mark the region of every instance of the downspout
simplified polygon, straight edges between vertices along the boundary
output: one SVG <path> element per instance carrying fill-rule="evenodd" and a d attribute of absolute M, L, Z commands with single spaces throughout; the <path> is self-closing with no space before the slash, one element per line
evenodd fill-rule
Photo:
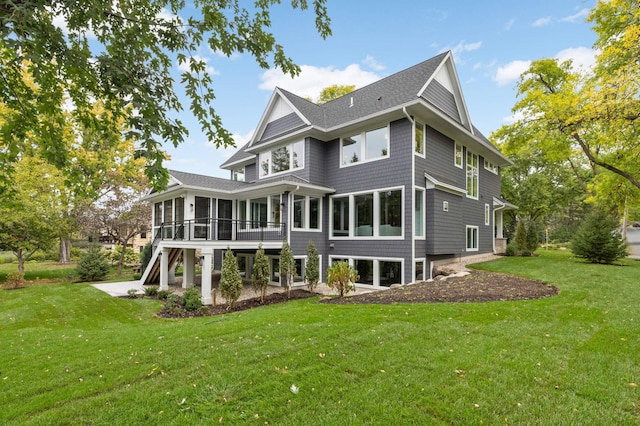
<path fill-rule="evenodd" d="M 411 239 L 411 263 L 410 267 L 411 273 L 411 277 L 409 282 L 413 282 L 416 274 L 415 271 L 416 260 L 415 257 L 415 246 L 416 242 L 415 235 L 415 214 L 412 214 Z M 414 206 L 415 202 L 414 198 L 416 193 L 415 188 L 415 152 L 412 152 L 411 173 L 411 206 Z M 411 117 L 406 108 L 406 106 L 403 106 L 402 110 L 408 120 L 412 125 L 412 145 L 414 141 L 413 130 L 415 127 L 415 120 Z M 423 271 L 426 266 L 427 265 L 423 265 Z M 426 228 L 425 230 L 425 239 L 426 237 Z M 402 281 L 404 284 L 404 276 Z M 424 271 L 423 273 L 423 279 L 424 277 Z M 426 190 L 425 195 L 426 197 Z"/>

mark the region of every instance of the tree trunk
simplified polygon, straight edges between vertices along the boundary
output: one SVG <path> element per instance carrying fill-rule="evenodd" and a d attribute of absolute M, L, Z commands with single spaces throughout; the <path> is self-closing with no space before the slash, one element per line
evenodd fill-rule
<path fill-rule="evenodd" d="M 70 252 L 71 248 L 71 243 L 70 239 L 66 238 L 61 238 L 59 246 L 59 259 L 58 264 L 66 264 L 71 262 Z"/>
<path fill-rule="evenodd" d="M 23 255 L 23 251 L 22 249 L 18 249 L 14 254 L 15 254 L 18 262 L 18 272 L 23 273 L 24 273 L 24 266 L 25 260 Z"/>
<path fill-rule="evenodd" d="M 120 277 L 121 275 L 125 257 L 126 249 L 126 242 L 121 245 L 121 251 L 120 258 L 118 262 L 117 272 L 117 276 Z"/>

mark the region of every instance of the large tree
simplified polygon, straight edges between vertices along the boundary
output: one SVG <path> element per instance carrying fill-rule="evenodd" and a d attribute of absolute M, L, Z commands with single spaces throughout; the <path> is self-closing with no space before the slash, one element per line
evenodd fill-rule
<path fill-rule="evenodd" d="M 108 136 L 117 131 L 116 121 L 125 119 L 128 137 L 139 142 L 138 154 L 148 159 L 147 174 L 153 187 L 162 187 L 168 181 L 168 173 L 162 165 L 163 157 L 162 142 L 179 145 L 189 132 L 175 113 L 184 109 L 177 94 L 183 90 L 190 100 L 189 109 L 198 120 L 205 135 L 218 146 L 233 144 L 232 136 L 223 126 L 221 118 L 210 104 L 215 97 L 211 76 L 206 72 L 206 63 L 195 53 L 205 47 L 229 56 L 235 53 L 250 53 L 262 68 L 277 67 L 294 77 L 300 70 L 271 33 L 271 8 L 281 2 L 273 0 L 257 0 L 248 8 L 242 7 L 239 0 L 198 0 L 188 7 L 183 0 L 133 0 L 128 2 L 95 0 L 28 0 L 0 3 L 0 76 L 1 116 L 0 162 L 7 173 L 1 173 L 0 177 L 6 184 L 12 167 L 23 152 L 28 137 L 38 142 L 42 157 L 73 177 L 73 159 L 63 139 L 65 114 L 68 110 L 83 127 Z M 291 8 L 303 10 L 312 7 L 318 32 L 323 38 L 331 34 L 325 0 L 291 0 Z M 180 76 L 181 88 L 177 88 L 172 73 L 176 63 L 187 68 Z M 92 105 L 96 100 L 102 101 L 106 112 L 101 118 L 92 113 Z M 33 85 L 26 82 L 25 75 L 32 79 Z"/>
<path fill-rule="evenodd" d="M 521 118 L 514 123 L 503 127 L 492 136 L 503 144 L 535 146 L 537 152 L 547 161 L 567 161 L 580 174 L 581 165 L 586 164 L 592 173 L 592 185 L 586 188 L 593 198 L 608 197 L 607 190 L 599 185 L 611 179 L 599 175 L 612 175 L 634 187 L 632 198 L 640 197 L 640 45 L 640 7 L 636 1 L 626 0 L 612 0 L 608 2 L 599 2 L 591 12 L 588 19 L 593 22 L 598 38 L 595 47 L 599 49 L 594 70 L 576 70 L 570 61 L 560 62 L 554 59 L 543 59 L 533 62 L 530 67 L 521 77 L 517 86 L 519 98 L 512 110 Z"/>
<path fill-rule="evenodd" d="M 58 230 L 64 226 L 65 220 L 63 213 L 63 207 L 66 202 L 64 192 L 59 190 L 63 185 L 63 180 L 59 170 L 37 157 L 24 157 L 17 163 L 13 181 L 14 190 L 12 198 L 0 199 L 0 248 L 11 251 L 17 256 L 19 272 L 24 272 L 25 262 L 29 260 L 37 250 L 50 248 L 58 236 Z"/>

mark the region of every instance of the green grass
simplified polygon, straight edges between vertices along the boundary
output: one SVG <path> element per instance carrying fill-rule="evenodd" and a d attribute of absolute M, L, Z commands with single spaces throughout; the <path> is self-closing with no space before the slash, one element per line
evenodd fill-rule
<path fill-rule="evenodd" d="M 24 279 L 29 283 L 71 282 L 77 280 L 76 267 L 75 263 L 71 264 L 58 264 L 52 261 L 46 261 L 44 262 L 27 262 L 25 265 L 25 274 Z M 132 280 L 133 274 L 130 268 L 123 268 L 122 277 L 116 277 L 116 266 L 112 267 L 105 281 L 127 281 Z M 5 282 L 8 274 L 18 270 L 17 263 L 0 264 L 0 285 Z"/>
<path fill-rule="evenodd" d="M 535 258 L 506 258 L 478 266 L 483 269 L 520 274 L 552 283 L 562 290 L 558 296 L 542 300 L 475 304 L 370 305 L 325 305 L 309 299 L 216 317 L 174 320 L 154 318 L 159 302 L 112 298 L 85 284 L 56 284 L 0 291 L 0 424 L 218 424 L 392 424 L 448 424 L 619 425 L 640 423 L 640 390 L 632 384 L 640 383 L 640 287 L 640 262 L 625 261 L 625 266 L 586 265 L 561 252 L 549 252 Z"/>

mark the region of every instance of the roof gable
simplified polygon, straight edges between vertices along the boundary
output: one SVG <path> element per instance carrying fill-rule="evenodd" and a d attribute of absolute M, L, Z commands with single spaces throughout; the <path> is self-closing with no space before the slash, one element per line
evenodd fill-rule
<path fill-rule="evenodd" d="M 418 94 L 426 100 L 463 126 L 473 134 L 474 130 L 469 115 L 451 52 L 447 52 L 445 57 L 439 65 L 429 80 L 428 79 Z"/>

